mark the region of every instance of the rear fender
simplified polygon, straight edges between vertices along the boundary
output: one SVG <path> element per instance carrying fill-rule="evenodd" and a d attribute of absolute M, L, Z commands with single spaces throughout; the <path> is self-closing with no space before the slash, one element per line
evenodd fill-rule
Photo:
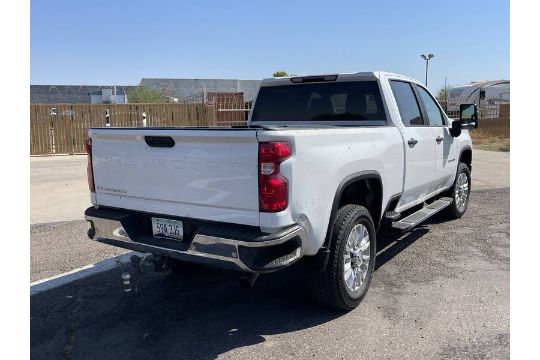
<path fill-rule="evenodd" d="M 381 185 L 381 194 L 383 190 L 382 179 L 381 175 L 376 171 L 364 171 L 352 174 L 345 178 L 339 185 L 336 190 L 331 211 L 326 235 L 324 244 L 316 255 L 306 258 L 304 262 L 310 267 L 323 271 L 326 267 L 329 259 L 330 251 L 330 244 L 333 234 L 333 225 L 337 212 L 339 208 L 340 202 L 345 190 L 351 185 L 359 181 L 369 179 L 376 179 Z M 380 222 L 380 215 L 378 219 L 373 219 L 376 225 Z M 381 202 L 379 212 L 382 210 L 382 204 Z"/>

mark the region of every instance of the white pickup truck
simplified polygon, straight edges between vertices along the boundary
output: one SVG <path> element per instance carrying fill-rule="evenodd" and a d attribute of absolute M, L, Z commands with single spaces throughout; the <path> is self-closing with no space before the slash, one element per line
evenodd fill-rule
<path fill-rule="evenodd" d="M 93 206 L 86 210 L 85 217 L 90 222 L 89 237 L 103 243 L 147 253 L 169 263 L 193 262 L 235 269 L 256 275 L 284 268 L 300 260 L 310 272 L 315 296 L 324 303 L 347 311 L 356 307 L 367 292 L 375 266 L 377 230 L 383 223 L 405 232 L 444 208 L 449 218 L 460 218 L 466 210 L 470 196 L 472 145 L 467 129 L 478 126 L 476 105 L 462 105 L 460 119 L 450 120 L 423 84 L 404 76 L 382 72 L 357 73 L 263 79 L 246 128 L 91 128 L 87 142 L 89 187 Z"/>

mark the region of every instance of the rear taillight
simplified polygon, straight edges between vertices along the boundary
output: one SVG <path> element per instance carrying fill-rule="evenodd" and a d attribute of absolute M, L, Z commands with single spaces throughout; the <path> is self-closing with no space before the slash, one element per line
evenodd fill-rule
<path fill-rule="evenodd" d="M 88 184 L 89 188 L 91 192 L 95 192 L 95 186 L 93 174 L 92 155 L 92 138 L 88 137 L 85 142 L 87 154 L 88 154 L 87 172 Z"/>
<path fill-rule="evenodd" d="M 288 204 L 288 184 L 287 180 L 280 172 L 280 163 L 291 155 L 291 151 L 290 144 L 285 142 L 264 142 L 259 144 L 259 200 L 259 207 L 261 212 L 278 212 L 287 208 Z"/>

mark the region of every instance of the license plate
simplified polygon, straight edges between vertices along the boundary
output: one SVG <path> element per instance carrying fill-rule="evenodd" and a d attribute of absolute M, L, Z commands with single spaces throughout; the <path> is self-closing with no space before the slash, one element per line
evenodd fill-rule
<path fill-rule="evenodd" d="M 179 240 L 183 240 L 183 225 L 182 221 L 159 218 L 152 217 L 152 223 L 153 235 L 156 237 L 172 239 Z"/>

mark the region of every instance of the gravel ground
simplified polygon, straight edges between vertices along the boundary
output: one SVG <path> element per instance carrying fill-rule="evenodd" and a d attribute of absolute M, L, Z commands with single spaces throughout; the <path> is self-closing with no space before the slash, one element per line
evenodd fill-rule
<path fill-rule="evenodd" d="M 296 267 L 260 277 L 253 291 L 243 291 L 237 285 L 238 274 L 217 269 L 204 268 L 187 274 L 154 273 L 138 281 L 137 291 L 123 293 L 120 286 L 120 269 L 111 270 L 31 297 L 31 354 L 33 359 L 219 359 L 348 359 L 354 357 L 368 359 L 509 359 L 509 189 L 473 191 L 469 208 L 464 218 L 449 222 L 434 218 L 411 233 L 400 237 L 387 231 L 379 234 L 377 267 L 370 291 L 360 306 L 349 313 L 336 312 L 313 303 L 306 286 L 304 270 Z M 77 232 L 79 224 L 70 222 L 45 226 L 52 233 Z"/>

